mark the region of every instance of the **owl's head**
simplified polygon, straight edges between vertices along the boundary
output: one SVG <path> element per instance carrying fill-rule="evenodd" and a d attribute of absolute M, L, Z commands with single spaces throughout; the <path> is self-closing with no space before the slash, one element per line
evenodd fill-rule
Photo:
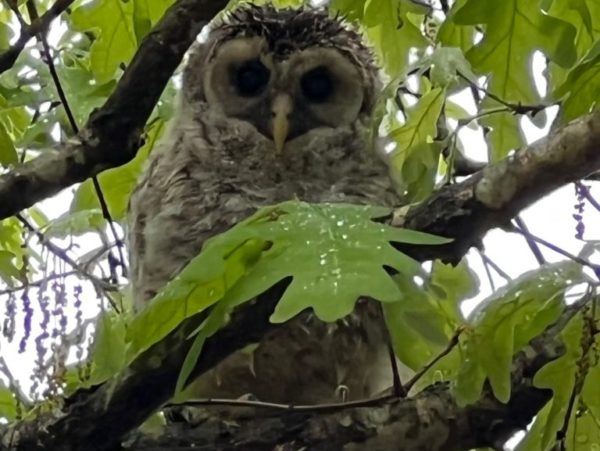
<path fill-rule="evenodd" d="M 377 70 L 370 50 L 365 46 L 359 33 L 348 27 L 341 19 L 330 17 L 326 11 L 314 9 L 277 9 L 272 6 L 243 5 L 230 13 L 212 29 L 206 40 L 191 55 L 184 73 L 183 88 L 184 103 L 206 102 L 211 109 L 216 109 L 226 116 L 250 123 L 262 134 L 273 141 L 277 150 L 282 150 L 286 142 L 303 135 L 314 129 L 325 127 L 335 128 L 350 125 L 369 116 L 373 108 L 377 81 Z"/>

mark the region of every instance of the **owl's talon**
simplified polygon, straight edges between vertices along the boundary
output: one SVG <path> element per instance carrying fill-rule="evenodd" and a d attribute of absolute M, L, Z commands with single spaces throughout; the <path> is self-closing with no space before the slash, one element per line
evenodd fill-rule
<path fill-rule="evenodd" d="M 251 393 L 247 393 L 243 395 L 242 395 L 238 398 L 236 398 L 240 401 L 244 401 L 255 402 L 259 401 L 259 398 L 253 394 Z"/>
<path fill-rule="evenodd" d="M 203 407 L 188 406 L 184 405 L 179 406 L 175 405 L 164 409 L 163 412 L 165 419 L 168 423 L 185 423 L 191 426 L 196 426 L 207 420 L 210 416 L 209 412 Z"/>
<path fill-rule="evenodd" d="M 349 390 L 348 386 L 341 384 L 336 388 L 335 392 L 335 396 L 338 398 L 339 402 L 345 403 L 348 399 Z"/>

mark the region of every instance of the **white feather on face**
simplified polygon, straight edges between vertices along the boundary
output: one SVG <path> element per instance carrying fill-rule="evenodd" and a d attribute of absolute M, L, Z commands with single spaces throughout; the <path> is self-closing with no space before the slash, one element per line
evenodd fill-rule
<path fill-rule="evenodd" d="M 310 202 L 343 202 L 393 205 L 397 199 L 385 165 L 365 144 L 362 134 L 375 102 L 376 69 L 358 34 L 320 10 L 277 10 L 272 7 L 247 6 L 235 11 L 222 25 L 215 27 L 204 44 L 198 44 L 185 69 L 179 110 L 168 138 L 150 156 L 147 168 L 131 198 L 128 229 L 132 285 L 136 308 L 140 309 L 200 251 L 205 240 L 224 231 L 263 206 L 297 198 Z M 349 399 L 370 396 L 382 383 L 377 373 L 381 358 L 388 365 L 378 306 L 367 301 L 354 313 L 338 323 L 324 324 L 306 312 L 266 336 L 252 355 L 236 353 L 198 381 L 197 397 L 236 397 L 249 392 L 266 401 L 301 403 L 333 401 L 339 383 L 350 387 Z"/>

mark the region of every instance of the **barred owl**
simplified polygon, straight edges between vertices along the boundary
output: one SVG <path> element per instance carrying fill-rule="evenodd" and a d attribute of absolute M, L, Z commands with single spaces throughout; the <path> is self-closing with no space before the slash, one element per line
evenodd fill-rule
<path fill-rule="evenodd" d="M 343 202 L 392 206 L 397 200 L 384 162 L 365 144 L 364 134 L 378 94 L 378 71 L 371 53 L 358 32 L 321 9 L 277 9 L 272 6 L 243 5 L 224 17 L 210 32 L 205 42 L 195 44 L 184 71 L 179 109 L 167 139 L 149 158 L 149 163 L 131 197 L 128 224 L 132 288 L 136 310 L 141 308 L 198 253 L 208 238 L 222 232 L 264 206 L 296 198 L 309 202 Z M 249 393 L 264 401 L 302 404 L 334 401 L 342 385 L 351 400 L 368 396 L 381 386 L 382 378 L 389 370 L 385 344 L 385 329 L 379 317 L 379 307 L 372 301 L 360 301 L 354 313 L 335 323 L 323 323 L 308 310 L 267 334 L 253 350 L 235 353 L 193 384 L 196 396 L 234 398 Z"/>

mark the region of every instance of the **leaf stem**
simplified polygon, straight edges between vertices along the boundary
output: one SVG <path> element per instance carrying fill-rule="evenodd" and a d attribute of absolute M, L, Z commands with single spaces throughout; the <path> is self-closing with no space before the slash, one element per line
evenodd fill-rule
<path fill-rule="evenodd" d="M 464 329 L 463 327 L 459 327 L 456 331 L 447 345 L 443 350 L 410 379 L 404 386 L 404 391 L 409 392 L 418 381 L 436 364 L 444 357 L 450 353 L 458 344 L 460 335 Z"/>

